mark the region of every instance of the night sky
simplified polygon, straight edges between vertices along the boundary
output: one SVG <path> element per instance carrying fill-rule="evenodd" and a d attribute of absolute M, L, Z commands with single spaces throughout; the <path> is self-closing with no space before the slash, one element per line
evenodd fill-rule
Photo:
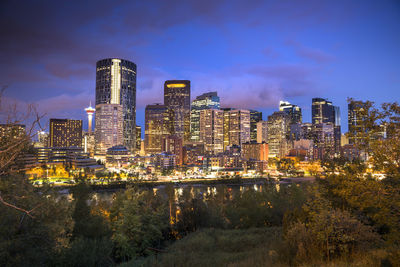
<path fill-rule="evenodd" d="M 49 117 L 58 118 L 85 119 L 84 109 L 95 97 L 95 64 L 98 59 L 114 57 L 126 59 L 137 63 L 137 124 L 144 126 L 144 105 L 163 101 L 163 82 L 168 79 L 190 79 L 192 86 L 192 98 L 207 91 L 218 91 L 222 107 L 252 108 L 263 111 L 264 119 L 278 108 L 279 100 L 286 100 L 303 108 L 303 121 L 311 121 L 311 97 L 327 98 L 340 106 L 343 130 L 347 131 L 347 97 L 378 102 L 398 101 L 400 97 L 400 0 L 321 1 L 311 1 L 220 1 L 212 0 L 184 1 L 87 1 L 83 4 L 76 1 L 4 1 L 0 2 L 0 86 L 7 86 L 5 94 L 7 102 L 17 101 L 22 106 L 28 103 L 36 103 L 40 112 L 45 113 L 45 125 Z"/>

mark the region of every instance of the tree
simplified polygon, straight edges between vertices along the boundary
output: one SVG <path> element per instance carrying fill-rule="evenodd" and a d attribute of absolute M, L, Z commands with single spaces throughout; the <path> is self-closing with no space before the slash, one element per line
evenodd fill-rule
<path fill-rule="evenodd" d="M 166 206 L 158 195 L 154 196 L 150 191 L 139 192 L 136 188 L 129 188 L 124 192 L 117 194 L 116 198 L 113 203 L 110 213 L 110 218 L 112 222 L 113 232 L 112 238 L 115 244 L 115 257 L 120 261 L 125 261 L 151 253 L 150 248 L 159 247 L 166 236 L 168 231 L 168 214 Z"/>

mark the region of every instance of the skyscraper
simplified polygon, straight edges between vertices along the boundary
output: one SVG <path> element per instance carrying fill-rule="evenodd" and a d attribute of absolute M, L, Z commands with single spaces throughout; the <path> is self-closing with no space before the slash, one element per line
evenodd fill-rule
<path fill-rule="evenodd" d="M 278 157 L 280 158 L 286 156 L 289 148 L 287 138 L 290 122 L 291 124 L 291 117 L 285 112 L 281 111 L 279 112 L 274 112 L 272 115 L 268 116 L 268 139 L 269 157 Z"/>
<path fill-rule="evenodd" d="M 362 122 L 368 117 L 367 110 L 368 112 L 368 107 L 366 102 L 356 101 L 351 101 L 348 105 L 348 130 L 350 134 L 349 141 L 350 144 L 354 144 L 357 137 L 361 133 L 365 132 L 365 127 Z"/>
<path fill-rule="evenodd" d="M 223 152 L 223 147 L 224 135 L 223 131 L 224 113 L 222 110 L 212 109 L 205 109 L 200 111 L 200 140 L 205 144 L 205 150 L 207 153 L 216 155 L 217 154 Z"/>
<path fill-rule="evenodd" d="M 148 154 L 158 153 L 162 152 L 162 145 L 163 139 L 171 135 L 171 120 L 172 118 L 170 110 L 164 105 L 158 104 L 152 105 L 147 105 L 145 111 L 145 152 Z"/>
<path fill-rule="evenodd" d="M 268 126 L 267 121 L 259 121 L 257 124 L 257 143 L 267 143 L 268 141 Z"/>
<path fill-rule="evenodd" d="M 290 116 L 291 120 L 291 124 L 298 124 L 302 123 L 302 111 L 300 107 L 296 105 L 290 104 L 289 102 L 285 101 L 280 101 L 279 110 L 285 112 Z"/>
<path fill-rule="evenodd" d="M 179 137 L 184 139 L 184 141 L 190 141 L 190 80 L 169 80 L 164 82 L 164 104 L 173 114 L 172 127 L 173 125 L 171 134 Z"/>
<path fill-rule="evenodd" d="M 224 143 L 223 148 L 225 152 L 226 148 L 230 145 L 229 137 L 230 131 L 230 111 L 234 109 L 230 108 L 223 108 L 220 110 L 223 110 L 224 114 L 224 127 L 223 125 L 224 133 Z"/>
<path fill-rule="evenodd" d="M 98 104 L 118 104 L 122 106 L 123 118 L 123 145 L 127 147 L 132 153 L 135 148 L 136 107 L 136 65 L 132 62 L 123 59 L 109 58 L 98 61 L 96 65 L 96 109 Z M 96 115 L 96 121 L 97 119 L 97 113 Z"/>
<path fill-rule="evenodd" d="M 262 121 L 262 112 L 261 112 L 254 110 L 250 110 L 250 140 L 253 142 L 257 142 L 257 123 L 260 121 Z"/>
<path fill-rule="evenodd" d="M 114 146 L 122 145 L 124 141 L 123 136 L 123 109 L 122 105 L 116 104 L 96 104 L 95 139 L 95 155 L 105 156 L 108 149 Z"/>
<path fill-rule="evenodd" d="M 137 125 L 136 126 L 136 153 L 138 153 L 140 151 L 141 147 L 142 138 L 140 137 L 142 137 L 141 130 L 142 129 L 141 126 Z"/>
<path fill-rule="evenodd" d="M 69 147 L 73 146 L 80 147 L 82 146 L 82 120 L 58 119 L 50 119 L 50 123 L 49 144 L 50 147 Z"/>
<path fill-rule="evenodd" d="M 239 146 L 243 143 L 250 142 L 250 111 L 248 110 L 230 110 L 229 112 L 228 110 L 229 116 L 229 144 L 230 146 L 234 145 L 238 145 Z"/>
<path fill-rule="evenodd" d="M 191 134 L 191 141 L 196 142 L 200 140 L 200 111 L 206 109 L 219 109 L 220 107 L 220 99 L 217 94 L 217 92 L 209 92 L 196 97 L 196 99 L 192 101 L 191 110 L 191 116 L 190 118 L 191 126 L 190 130 Z"/>
<path fill-rule="evenodd" d="M 317 140 L 322 136 L 319 129 L 328 129 L 328 126 L 324 125 L 316 126 L 322 124 L 331 124 L 333 129 L 333 149 L 324 149 L 324 151 L 334 154 L 335 153 L 339 154 L 340 148 L 341 135 L 340 116 L 340 110 L 338 106 L 333 106 L 331 101 L 321 98 L 312 98 L 312 122 L 315 130 L 314 137 L 314 142 L 316 146 L 322 146 L 323 140 Z M 329 138 L 325 138 L 326 140 L 330 140 Z"/>
<path fill-rule="evenodd" d="M 335 110 L 333 104 L 332 106 L 332 102 L 322 98 L 313 98 L 312 101 L 312 122 L 313 124 L 326 123 L 335 123 Z"/>

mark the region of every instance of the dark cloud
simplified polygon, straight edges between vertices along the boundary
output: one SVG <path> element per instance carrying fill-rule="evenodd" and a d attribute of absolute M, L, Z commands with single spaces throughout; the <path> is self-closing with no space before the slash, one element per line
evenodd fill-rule
<path fill-rule="evenodd" d="M 319 92 L 318 75 L 339 57 L 331 52 L 346 48 L 342 47 L 310 45 L 295 40 L 304 40 L 308 34 L 312 35 L 308 43 L 320 37 L 329 27 L 337 31 L 347 29 L 343 26 L 359 13 L 359 5 L 342 0 L 329 2 L 317 0 L 297 1 L 288 0 L 272 1 L 205 0 L 201 1 L 158 0 L 140 1 L 39 1 L 18 1 L 2 0 L 0 4 L 0 85 L 8 84 L 12 97 L 37 102 L 47 112 L 56 116 L 84 116 L 82 109 L 90 99 L 94 99 L 95 62 L 101 58 L 118 57 L 134 61 L 138 66 L 138 82 L 137 99 L 138 109 L 142 109 L 149 103 L 162 102 L 163 84 L 166 79 L 184 78 L 193 81 L 192 97 L 207 91 L 219 91 L 223 105 L 247 108 L 275 108 L 280 100 L 286 98 L 302 98 Z M 194 44 L 201 44 L 191 50 L 186 48 Z M 185 26 L 191 29 L 189 33 L 182 30 Z M 260 58 L 250 58 L 255 52 Z M 259 36 L 266 36 L 261 41 Z M 286 43 L 287 38 L 293 40 Z M 344 40 L 334 41 L 340 43 Z"/>

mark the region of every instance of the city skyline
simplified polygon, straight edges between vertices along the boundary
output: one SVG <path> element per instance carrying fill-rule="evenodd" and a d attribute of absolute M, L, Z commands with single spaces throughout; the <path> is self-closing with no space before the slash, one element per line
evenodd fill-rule
<path fill-rule="evenodd" d="M 94 104 L 95 72 L 93 66 L 97 60 L 113 57 L 126 59 L 136 63 L 138 67 L 137 94 L 137 124 L 144 127 L 144 109 L 147 104 L 162 102 L 164 80 L 185 79 L 192 81 L 192 99 L 206 92 L 217 91 L 221 99 L 221 107 L 232 107 L 260 110 L 267 116 L 277 110 L 280 99 L 302 107 L 304 122 L 311 122 L 311 98 L 316 97 L 326 98 L 341 107 L 342 131 L 347 132 L 347 97 L 363 100 L 371 100 L 379 103 L 391 101 L 400 97 L 399 83 L 400 37 L 396 34 L 399 25 L 400 7 L 397 1 L 364 1 L 362 6 L 356 2 L 348 3 L 309 1 L 308 5 L 265 2 L 203 3 L 201 8 L 192 1 L 179 5 L 156 3 L 153 10 L 150 3 L 138 6 L 134 3 L 115 5 L 99 2 L 93 10 L 93 2 L 83 6 L 75 3 L 30 3 L 20 4 L 8 2 L 2 5 L 0 23 L 4 40 L 0 45 L 2 58 L 0 79 L 2 86 L 8 86 L 4 97 L 24 103 L 38 103 L 41 112 L 55 118 L 86 119 L 85 113 L 81 111 L 91 100 Z M 180 22 L 163 19 L 163 13 L 167 10 L 171 16 L 187 11 Z M 133 21 L 126 15 L 130 12 L 137 12 L 138 21 Z M 282 20 L 284 16 L 292 19 Z"/>

